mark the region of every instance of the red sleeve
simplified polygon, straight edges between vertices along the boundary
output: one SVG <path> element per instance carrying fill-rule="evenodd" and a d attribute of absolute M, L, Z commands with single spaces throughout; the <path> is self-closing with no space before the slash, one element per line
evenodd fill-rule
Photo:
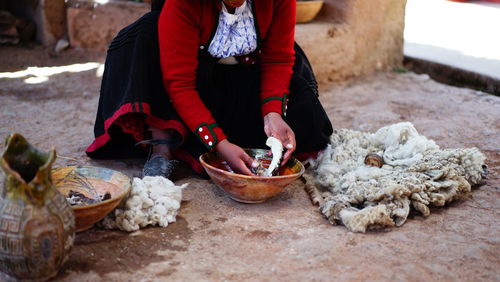
<path fill-rule="evenodd" d="M 261 55 L 260 57 L 262 66 L 261 87 L 262 115 L 264 116 L 271 112 L 276 112 L 283 115 L 286 108 L 286 97 L 289 91 L 290 82 L 292 74 L 292 69 L 294 62 L 294 37 L 296 0 L 275 0 L 273 11 L 273 16 L 266 39 L 262 42 Z"/>
<path fill-rule="evenodd" d="M 168 0 L 164 6 L 160 15 L 158 26 L 159 40 L 160 61 L 165 89 L 169 96 L 173 106 L 189 129 L 210 149 L 214 147 L 218 142 L 226 138 L 221 128 L 217 126 L 216 122 L 200 98 L 196 88 L 196 71 L 198 64 L 198 48 L 200 48 L 200 32 L 198 26 L 198 22 L 201 15 L 201 5 L 197 5 L 194 1 L 176 0 Z"/>

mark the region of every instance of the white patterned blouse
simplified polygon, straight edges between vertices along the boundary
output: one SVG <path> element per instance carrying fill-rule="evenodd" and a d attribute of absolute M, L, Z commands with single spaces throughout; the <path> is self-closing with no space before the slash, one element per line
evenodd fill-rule
<path fill-rule="evenodd" d="M 254 18 L 252 13 L 251 0 L 246 0 L 242 6 L 236 8 L 234 14 L 230 14 L 222 2 L 222 9 L 219 17 L 219 21 L 217 29 L 213 39 L 209 46 L 208 51 L 214 58 L 224 58 L 249 54 L 257 48 L 257 37 L 254 22 Z"/>

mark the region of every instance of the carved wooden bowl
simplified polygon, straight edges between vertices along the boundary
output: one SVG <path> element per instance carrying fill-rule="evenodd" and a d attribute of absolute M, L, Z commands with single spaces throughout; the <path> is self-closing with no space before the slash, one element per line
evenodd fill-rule
<path fill-rule="evenodd" d="M 88 166 L 67 166 L 58 168 L 52 170 L 52 177 L 53 183 L 57 190 L 67 197 L 71 190 L 84 194 L 87 198 L 94 199 L 98 199 L 99 195 L 104 195 L 109 191 L 111 198 L 98 203 L 83 205 L 72 205 L 75 216 L 76 233 L 82 231 L 92 228 L 94 224 L 102 219 L 115 208 L 131 190 L 131 182 L 130 178 L 120 172 L 105 168 Z"/>
<path fill-rule="evenodd" d="M 281 167 L 277 176 L 268 177 L 258 176 L 251 176 L 239 174 L 232 172 L 228 165 L 222 160 L 216 152 L 208 152 L 200 156 L 200 161 L 205 170 L 215 184 L 224 191 L 225 191 L 230 198 L 236 201 L 246 203 L 261 203 L 279 193 L 289 184 L 301 176 L 304 172 L 304 166 L 297 159 L 291 158 L 285 165 Z M 256 159 L 265 166 L 270 163 L 271 157 L 267 155 L 268 150 L 262 149 L 246 149 L 245 151 L 252 157 Z"/>

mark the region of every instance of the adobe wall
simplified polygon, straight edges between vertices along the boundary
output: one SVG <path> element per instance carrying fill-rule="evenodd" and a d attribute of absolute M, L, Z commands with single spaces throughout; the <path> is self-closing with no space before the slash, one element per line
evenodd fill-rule
<path fill-rule="evenodd" d="M 387 70 L 401 65 L 403 58 L 403 39 L 404 19 L 406 0 L 325 0 L 325 4 L 314 22 L 303 24 L 297 24 L 296 31 L 296 40 L 303 48 L 310 60 L 319 81 L 340 81 L 376 70 Z"/>
<path fill-rule="evenodd" d="M 94 50 L 106 50 L 108 45 L 121 29 L 133 22 L 146 13 L 150 11 L 150 4 L 125 1 L 111 1 L 105 4 L 100 4 L 84 0 L 71 0 L 68 2 L 67 15 L 69 40 L 72 47 L 93 49 Z"/>

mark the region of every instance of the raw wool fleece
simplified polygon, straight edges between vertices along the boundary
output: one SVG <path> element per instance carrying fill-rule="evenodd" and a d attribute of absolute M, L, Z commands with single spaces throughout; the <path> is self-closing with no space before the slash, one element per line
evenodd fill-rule
<path fill-rule="evenodd" d="M 163 177 L 159 176 L 152 177 L 147 176 L 142 179 L 138 178 L 134 178 L 133 180 L 131 193 L 123 205 L 116 209 L 113 214 L 107 216 L 100 224 L 107 229 L 119 229 L 125 231 L 131 232 L 150 225 L 158 225 L 165 228 L 170 223 L 176 221 L 176 216 L 179 209 L 182 198 L 182 191 L 188 184 L 177 186 L 171 181 Z"/>
<path fill-rule="evenodd" d="M 471 191 L 471 186 L 479 183 L 488 173 L 485 163 L 485 156 L 476 148 L 454 149 L 441 149 L 434 142 L 419 134 L 411 123 L 405 122 L 383 127 L 373 134 L 345 129 L 336 130 L 332 135 L 328 147 L 311 165 L 306 172 L 306 189 L 314 203 L 319 205 L 321 211 L 332 224 L 342 223 L 352 232 L 364 232 L 368 229 L 380 228 L 390 226 L 401 226 L 406 220 L 412 207 L 426 217 L 430 214 L 429 205 L 442 206 L 449 202 L 467 197 Z M 364 165 L 364 157 L 370 153 L 376 153 L 383 158 L 385 163 L 381 168 Z"/>

